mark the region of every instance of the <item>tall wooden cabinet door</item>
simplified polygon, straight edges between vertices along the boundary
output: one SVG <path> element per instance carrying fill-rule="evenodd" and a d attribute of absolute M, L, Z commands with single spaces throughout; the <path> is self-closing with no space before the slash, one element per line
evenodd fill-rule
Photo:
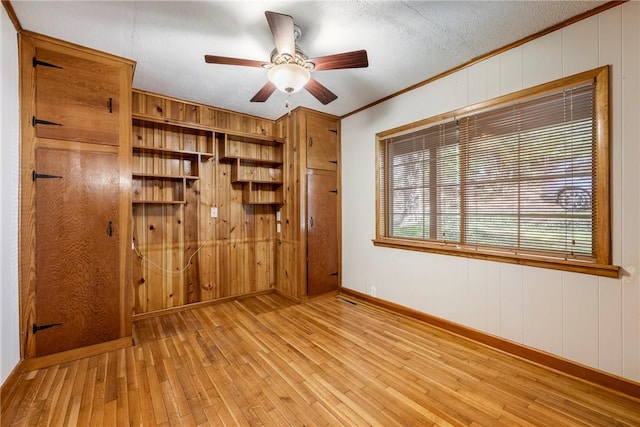
<path fill-rule="evenodd" d="M 40 174 L 58 176 L 62 178 L 36 177 L 36 322 L 33 326 L 36 342 L 36 355 L 40 356 L 99 343 L 119 338 L 119 309 L 120 297 L 119 274 L 119 167 L 117 154 L 44 148 L 36 150 L 36 171 Z"/>
<path fill-rule="evenodd" d="M 314 171 L 307 175 L 307 210 L 308 214 L 307 223 L 307 295 L 316 295 L 338 289 L 339 285 L 338 276 L 338 245 L 337 222 L 337 182 L 335 173 L 318 171 Z"/>
<path fill-rule="evenodd" d="M 36 113 L 33 119 L 37 137 L 71 141 L 118 145 L 119 139 L 120 84 L 119 79 L 120 74 L 117 67 L 96 61 L 66 54 L 38 47 L 33 62 L 36 79 Z"/>
<path fill-rule="evenodd" d="M 307 168 L 336 171 L 338 159 L 338 124 L 336 119 L 310 114 L 306 114 L 307 152 Z"/>

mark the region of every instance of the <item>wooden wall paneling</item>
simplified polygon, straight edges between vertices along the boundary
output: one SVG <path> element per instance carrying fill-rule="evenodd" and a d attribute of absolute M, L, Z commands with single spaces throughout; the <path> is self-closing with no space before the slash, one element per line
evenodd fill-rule
<path fill-rule="evenodd" d="M 184 304 L 184 273 L 182 269 L 184 265 L 184 254 L 186 244 L 183 225 L 185 216 L 185 205 L 165 205 L 165 222 L 166 238 L 165 247 L 162 248 L 165 255 L 165 259 L 166 265 L 164 273 L 166 277 L 165 302 L 164 308 L 179 306 Z"/>
<path fill-rule="evenodd" d="M 281 231 L 278 242 L 278 255 L 277 259 L 278 267 L 276 288 L 285 295 L 295 298 L 299 297 L 298 284 L 300 280 L 300 271 L 295 261 L 300 255 L 299 237 L 300 233 L 299 221 L 300 215 L 300 188 L 301 184 L 300 175 L 300 157 L 298 153 L 298 140 L 297 135 L 298 129 L 296 117 L 297 112 L 282 119 L 278 124 L 279 132 L 287 135 L 284 149 L 283 180 L 283 188 L 285 204 L 280 207 L 281 219 Z"/>
<path fill-rule="evenodd" d="M 120 337 L 132 337 L 132 324 L 131 320 L 132 308 L 132 300 L 131 289 L 130 285 L 132 266 L 130 253 L 131 249 L 132 233 L 131 177 L 132 163 L 131 149 L 132 139 L 131 107 L 132 103 L 131 86 L 133 79 L 133 66 L 124 67 L 120 75 L 120 92 L 119 107 L 120 115 L 118 125 L 120 129 L 119 153 L 120 179 L 120 217 L 119 221 L 120 229 L 120 275 L 119 279 L 120 287 L 120 304 L 122 308 L 120 312 Z"/>
<path fill-rule="evenodd" d="M 244 212 L 246 216 L 244 223 L 244 234 L 242 242 L 243 251 L 242 252 L 242 269 L 244 276 L 242 286 L 242 293 L 256 292 L 257 282 L 256 272 L 258 261 L 256 248 L 259 238 L 256 234 L 256 223 L 259 219 L 259 210 L 260 206 L 245 206 Z"/>
<path fill-rule="evenodd" d="M 216 275 L 218 270 L 217 265 L 216 225 L 220 218 L 211 218 L 211 207 L 217 207 L 216 198 L 217 191 L 216 182 L 216 161 L 211 159 L 198 165 L 200 178 L 199 183 L 199 219 L 198 226 L 200 250 L 197 256 L 199 263 L 199 282 L 200 288 L 199 292 L 201 301 L 216 299 L 215 292 L 217 282 Z M 212 152 L 216 152 L 214 147 L 215 137 L 212 133 L 207 139 L 204 145 L 210 145 Z M 208 108 L 202 111 L 206 112 L 213 109 Z"/>
<path fill-rule="evenodd" d="M 190 123 L 198 123 L 198 106 L 193 104 L 187 103 L 169 99 L 165 99 L 164 117 L 183 122 Z"/>
<path fill-rule="evenodd" d="M 295 114 L 293 126 L 293 137 L 296 142 L 296 151 L 294 154 L 298 156 L 296 164 L 296 170 L 292 171 L 296 177 L 296 199 L 292 202 L 297 205 L 296 213 L 297 217 L 292 219 L 297 228 L 296 233 L 296 243 L 297 249 L 293 254 L 292 260 L 293 266 L 296 270 L 296 279 L 295 288 L 296 296 L 300 298 L 306 296 L 307 282 L 306 258 L 307 250 L 306 240 L 307 228 L 307 214 L 306 191 L 307 183 L 306 178 L 306 169 L 307 149 L 306 136 L 307 118 L 303 110 L 299 110 Z"/>
<path fill-rule="evenodd" d="M 276 218 L 274 214 L 275 207 L 268 205 L 256 207 L 260 210 L 260 220 L 258 223 L 258 234 L 267 238 L 262 241 L 259 241 L 258 258 L 261 262 L 257 263 L 258 268 L 257 277 L 264 281 L 258 283 L 258 290 L 272 289 L 275 287 L 276 253 L 276 240 L 275 236 L 276 226 Z"/>
<path fill-rule="evenodd" d="M 227 111 L 219 110 L 217 110 L 215 116 L 215 122 L 214 126 L 217 127 L 224 129 L 232 129 L 230 125 L 230 118 L 231 114 Z"/>
<path fill-rule="evenodd" d="M 145 242 L 140 251 L 147 260 L 147 274 L 145 281 L 147 288 L 147 311 L 154 311 L 164 308 L 166 283 L 166 277 L 161 270 L 166 267 L 164 260 L 164 249 L 166 234 L 164 230 L 165 219 L 165 215 L 166 208 L 170 205 L 157 205 L 149 204 L 146 208 L 146 219 Z"/>
<path fill-rule="evenodd" d="M 229 270 L 230 254 L 229 255 L 230 246 L 229 242 L 230 236 L 230 214 L 231 196 L 232 190 L 229 179 L 230 173 L 230 165 L 226 163 L 218 162 L 216 166 L 216 177 L 217 189 L 216 193 L 218 208 L 218 218 L 216 222 L 216 238 L 215 242 L 217 253 L 217 260 L 216 298 L 224 297 L 229 295 L 227 291 L 230 281 L 230 274 Z"/>
<path fill-rule="evenodd" d="M 133 299 L 133 313 L 141 313 L 147 311 L 148 291 L 147 293 L 148 281 L 148 265 L 134 250 L 132 256 L 133 260 L 132 265 Z M 132 233 L 133 237 L 133 242 L 138 252 L 146 253 L 146 221 L 147 217 L 146 212 L 147 204 L 135 204 L 132 209 L 133 229 Z"/>
<path fill-rule="evenodd" d="M 164 117 L 164 104 L 163 99 L 159 96 L 147 95 L 143 98 L 145 99 L 144 107 L 144 111 L 140 111 L 147 115 L 160 117 Z"/>
<path fill-rule="evenodd" d="M 132 114 L 144 113 L 144 104 L 146 100 L 146 96 L 137 91 L 133 90 L 131 96 Z M 133 142 L 135 145 L 135 138 L 133 138 Z"/>
<path fill-rule="evenodd" d="M 198 122 L 200 124 L 213 127 L 216 126 L 216 113 L 217 109 L 213 108 L 214 107 L 201 106 L 199 110 L 199 114 L 200 114 Z"/>
<path fill-rule="evenodd" d="M 229 255 L 228 274 L 229 278 L 227 292 L 225 296 L 239 295 L 243 293 L 243 286 L 245 282 L 244 245 L 244 238 L 246 231 L 246 224 L 245 207 L 242 203 L 242 185 L 230 183 L 231 189 L 229 201 L 229 244 L 228 251 Z M 253 212 L 253 206 L 247 206 L 248 211 Z M 227 173 L 225 178 L 229 179 L 231 173 Z"/>
<path fill-rule="evenodd" d="M 200 291 L 200 240 L 199 236 L 200 234 L 199 207 L 200 181 L 190 181 L 190 186 L 187 190 L 186 204 L 184 206 L 184 220 L 182 225 L 184 237 L 184 256 L 182 266 L 186 266 L 184 277 L 184 285 L 183 287 L 185 295 L 181 304 L 190 304 L 201 300 Z"/>
<path fill-rule="evenodd" d="M 281 182 L 285 169 L 278 165 L 257 167 L 251 164 L 238 165 L 218 160 L 219 147 L 227 132 L 272 136 L 277 131 L 286 136 L 286 129 L 275 126 L 273 121 L 150 93 L 134 90 L 133 103 L 136 114 L 166 119 L 171 125 L 135 117 L 136 133 L 142 135 L 139 144 L 166 149 L 210 153 L 215 157 L 210 160 L 183 160 L 176 156 L 145 153 L 135 159 L 136 169 L 143 173 L 177 176 L 184 176 L 186 180 L 161 178 L 135 185 L 138 192 L 145 192 L 145 186 L 150 187 L 145 195 L 134 194 L 136 198 L 150 200 L 185 200 L 183 205 L 149 205 L 136 211 L 145 215 L 144 238 L 140 232 L 142 221 L 134 219 L 137 239 L 148 248 L 150 260 L 173 271 L 188 261 L 193 252 L 202 246 L 198 254 L 182 275 L 170 274 L 178 277 L 161 277 L 159 268 L 137 266 L 135 272 L 147 274 L 143 284 L 136 283 L 136 313 L 150 312 L 183 304 L 212 300 L 271 289 L 276 281 L 275 205 L 246 205 L 248 199 L 263 203 L 276 202 L 285 190 L 264 182 Z M 283 162 L 282 147 L 236 141 L 229 144 L 235 155 Z M 243 201 L 243 189 L 254 184 L 247 199 Z M 211 207 L 217 208 L 217 218 L 210 218 Z M 146 293 L 147 302 L 143 304 L 138 300 Z M 202 126 L 212 126 L 210 131 L 199 130 Z M 247 181 L 234 184 L 233 180 Z M 189 130 L 189 123 L 196 125 Z"/>

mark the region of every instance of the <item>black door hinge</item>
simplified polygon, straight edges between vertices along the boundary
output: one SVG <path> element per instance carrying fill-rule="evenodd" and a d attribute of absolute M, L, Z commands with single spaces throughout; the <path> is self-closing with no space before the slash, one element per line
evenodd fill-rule
<path fill-rule="evenodd" d="M 64 178 L 61 176 L 46 174 L 42 174 L 38 173 L 34 170 L 33 172 L 32 170 L 32 180 L 35 181 L 40 178 Z"/>
<path fill-rule="evenodd" d="M 51 324 L 37 325 L 35 322 L 32 327 L 32 333 L 34 334 L 41 330 L 49 329 L 50 328 L 60 326 L 64 323 L 53 323 Z"/>
<path fill-rule="evenodd" d="M 63 67 L 53 64 L 38 60 L 36 57 L 33 57 L 33 62 L 32 60 L 33 66 L 34 67 L 35 67 L 39 65 L 42 66 L 53 68 L 63 69 Z"/>
<path fill-rule="evenodd" d="M 62 124 L 45 120 L 39 119 L 34 116 L 32 116 L 32 126 L 34 126 L 34 127 L 39 124 L 46 125 L 62 126 Z"/>

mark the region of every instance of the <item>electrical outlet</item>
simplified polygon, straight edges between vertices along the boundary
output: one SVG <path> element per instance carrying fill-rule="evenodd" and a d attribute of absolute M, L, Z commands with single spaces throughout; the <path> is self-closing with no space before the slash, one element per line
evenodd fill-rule
<path fill-rule="evenodd" d="M 218 216 L 218 211 L 217 207 L 211 207 L 210 213 L 210 217 L 213 218 L 217 218 Z"/>
<path fill-rule="evenodd" d="M 375 286 L 371 286 L 370 289 L 370 295 L 374 297 L 378 296 L 377 295 L 377 290 Z"/>

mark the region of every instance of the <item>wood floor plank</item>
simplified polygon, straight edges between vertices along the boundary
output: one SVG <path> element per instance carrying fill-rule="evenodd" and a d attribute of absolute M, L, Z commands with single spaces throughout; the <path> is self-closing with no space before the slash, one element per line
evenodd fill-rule
<path fill-rule="evenodd" d="M 154 426 L 333 426 L 337 425 L 418 426 L 506 425 L 511 426 L 640 426 L 640 400 L 550 370 L 423 323 L 367 304 L 346 302 L 342 297 L 331 297 L 298 305 L 274 293 L 138 320 L 133 325 L 136 346 L 22 374 L 1 417 L 2 426 L 47 425 L 92 426 L 131 425 Z"/>

